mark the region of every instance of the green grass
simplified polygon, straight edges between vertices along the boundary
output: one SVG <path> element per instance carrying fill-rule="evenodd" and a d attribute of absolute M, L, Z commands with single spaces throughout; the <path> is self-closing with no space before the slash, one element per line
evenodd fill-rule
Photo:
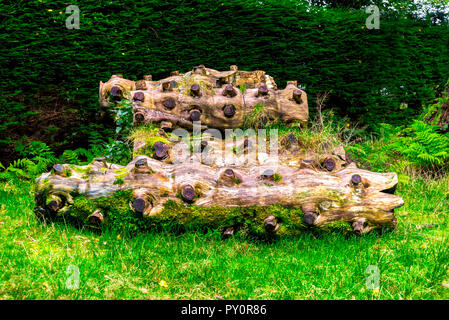
<path fill-rule="evenodd" d="M 219 299 L 350 299 L 449 299 L 449 289 L 443 285 L 449 278 L 449 250 L 447 218 L 449 214 L 449 176 L 436 181 L 414 177 L 405 185 L 400 185 L 397 192 L 405 201 L 405 206 L 396 211 L 398 230 L 381 236 L 373 234 L 361 237 L 347 236 L 338 233 L 306 232 L 295 238 L 283 238 L 270 243 L 237 237 L 222 241 L 216 232 L 175 234 L 144 233 L 131 238 L 108 232 L 101 234 L 62 223 L 45 224 L 36 220 L 33 211 L 33 183 L 14 180 L 0 183 L 0 299 Z M 376 265 L 380 271 L 380 291 L 374 291 L 366 287 L 368 265 Z M 66 281 L 69 276 L 66 272 L 69 265 L 76 265 L 80 272 L 80 288 L 76 290 L 66 289 Z M 417 229 L 420 224 L 437 224 L 434 228 Z"/>

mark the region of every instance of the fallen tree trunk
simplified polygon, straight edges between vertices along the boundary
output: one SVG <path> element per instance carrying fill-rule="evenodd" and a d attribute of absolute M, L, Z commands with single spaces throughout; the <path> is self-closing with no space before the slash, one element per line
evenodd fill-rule
<path fill-rule="evenodd" d="M 200 66 L 185 74 L 174 73 L 169 77 L 158 81 L 142 80 L 135 82 L 115 76 L 105 83 L 100 82 L 100 101 L 103 106 L 107 106 L 122 97 L 133 101 L 135 123 L 162 122 L 170 122 L 176 127 L 191 129 L 193 121 L 199 121 L 207 128 L 225 129 L 242 127 L 246 123 L 248 115 L 258 108 L 263 107 L 269 119 L 285 122 L 297 122 L 306 127 L 308 116 L 307 94 L 298 88 L 296 81 L 289 81 L 284 90 L 278 90 L 274 80 L 263 71 L 239 71 L 236 66 L 232 66 L 230 71 L 219 71 Z"/>
<path fill-rule="evenodd" d="M 134 143 L 134 159 L 126 166 L 107 163 L 104 158 L 98 158 L 87 166 L 55 165 L 52 171 L 37 178 L 35 211 L 42 217 L 61 217 L 99 228 L 110 225 L 132 231 L 165 227 L 178 229 L 201 228 L 218 228 L 226 239 L 240 229 L 257 235 L 295 234 L 300 230 L 310 228 L 327 228 L 332 225 L 344 223 L 357 234 L 364 234 L 373 229 L 396 228 L 396 221 L 393 210 L 403 205 L 403 200 L 393 194 L 398 181 L 396 173 L 376 173 L 358 169 L 354 163 L 348 163 L 343 148 L 323 144 L 313 152 L 304 147 L 295 135 L 291 133 L 266 137 L 262 132 L 234 130 L 224 140 L 219 129 L 238 128 L 246 124 L 253 128 L 258 117 L 285 122 L 294 122 L 305 126 L 308 117 L 307 96 L 292 80 L 284 90 L 278 90 L 274 80 L 262 71 L 239 71 L 235 65 L 223 72 L 199 66 L 186 74 L 175 72 L 168 78 L 155 82 L 150 75 L 136 82 L 113 76 L 107 83 L 100 83 L 100 100 L 103 106 L 125 99 L 133 99 L 134 127 L 132 138 Z M 179 128 L 193 129 L 193 136 L 187 131 L 181 132 Z M 174 130 L 171 136 L 166 132 Z"/>
<path fill-rule="evenodd" d="M 36 211 L 45 216 L 50 216 L 55 214 L 76 216 L 87 224 L 94 214 L 97 224 L 103 220 L 108 221 L 108 201 L 113 206 L 113 199 L 118 193 L 127 191 L 124 201 L 130 206 L 121 215 L 137 213 L 140 218 L 148 223 L 168 219 L 173 224 L 187 224 L 191 223 L 227 227 L 241 227 L 243 214 L 235 214 L 245 208 L 263 208 L 278 205 L 278 210 L 259 211 L 259 214 L 246 217 L 249 223 L 258 223 L 263 226 L 264 232 L 272 233 L 285 228 L 284 232 L 302 227 L 323 227 L 338 221 L 348 222 L 355 232 L 362 234 L 374 228 L 395 228 L 396 220 L 393 214 L 394 209 L 404 204 L 402 199 L 389 193 L 397 185 L 397 176 L 393 173 L 375 173 L 351 167 L 340 170 L 332 174 L 307 168 L 296 168 L 280 165 L 275 172 L 265 173 L 271 169 L 258 166 L 233 168 L 216 168 L 196 162 L 193 158 L 181 164 L 169 164 L 144 156 L 139 156 L 124 167 L 97 161 L 87 166 L 62 165 L 62 170 L 44 174 L 37 180 L 36 199 Z M 80 212 L 77 202 L 79 198 L 89 201 L 91 208 Z M 202 208 L 203 216 L 185 214 L 192 208 Z M 282 208 L 288 208 L 294 210 L 286 215 Z M 103 204 L 98 207 L 93 204 L 100 199 Z M 165 210 L 168 205 L 171 209 Z M 102 212 L 100 217 L 98 209 Z"/>

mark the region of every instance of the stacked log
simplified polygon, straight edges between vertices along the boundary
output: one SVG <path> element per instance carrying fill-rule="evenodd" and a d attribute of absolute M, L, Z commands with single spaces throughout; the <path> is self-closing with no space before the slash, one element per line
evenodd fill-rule
<path fill-rule="evenodd" d="M 263 71 L 241 71 L 235 66 L 231 66 L 229 71 L 218 71 L 201 65 L 184 74 L 175 71 L 167 78 L 155 82 L 150 75 L 135 82 L 114 74 L 106 83 L 100 82 L 100 102 L 102 106 L 109 106 L 125 99 L 132 101 L 135 130 L 143 130 L 134 141 L 134 159 L 124 166 L 106 162 L 106 158 L 97 158 L 87 166 L 58 164 L 37 179 L 35 211 L 42 217 L 73 217 L 85 224 L 99 228 L 111 224 L 118 216 L 151 228 L 161 225 L 203 226 L 220 229 L 225 239 L 239 230 L 247 229 L 263 235 L 291 234 L 303 229 L 327 227 L 336 223 L 346 223 L 358 236 L 374 229 L 396 228 L 396 221 L 393 210 L 403 205 L 403 200 L 393 194 L 398 181 L 396 173 L 376 173 L 361 169 L 347 159 L 342 146 L 329 146 L 318 152 L 306 149 L 298 135 L 291 133 L 266 137 L 259 131 L 248 128 L 232 131 L 230 136 L 222 136 L 223 130 L 240 128 L 247 124 L 247 119 L 262 107 L 266 118 L 287 124 L 296 123 L 305 128 L 308 118 L 307 94 L 292 80 L 280 91 L 273 79 Z"/>
<path fill-rule="evenodd" d="M 100 102 L 104 107 L 115 101 L 118 92 L 123 96 L 132 99 L 134 108 L 134 122 L 139 123 L 171 123 L 170 128 L 177 127 L 192 129 L 192 122 L 199 121 L 207 128 L 225 129 L 244 127 L 245 119 L 257 106 L 263 106 L 270 118 L 286 123 L 297 122 L 305 126 L 308 119 L 307 94 L 298 87 L 296 81 L 289 81 L 283 90 L 277 90 L 277 86 L 272 78 L 263 71 L 239 71 L 236 66 L 231 66 L 231 70 L 222 72 L 200 66 L 185 74 L 174 73 L 169 77 L 158 81 L 148 80 L 140 80 L 135 82 L 114 76 L 106 83 L 100 83 Z"/>

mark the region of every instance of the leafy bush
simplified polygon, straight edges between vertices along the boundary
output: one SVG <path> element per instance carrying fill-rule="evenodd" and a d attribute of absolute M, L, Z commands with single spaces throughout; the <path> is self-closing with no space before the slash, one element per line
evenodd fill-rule
<path fill-rule="evenodd" d="M 449 158 L 449 135 L 445 134 L 440 134 L 438 127 L 433 125 L 424 123 L 423 121 L 415 120 L 411 126 L 402 130 L 387 148 L 400 154 L 417 165 L 425 168 L 429 168 L 444 165 Z"/>
<path fill-rule="evenodd" d="M 404 173 L 412 170 L 432 172 L 436 172 L 447 165 L 449 158 L 449 138 L 448 134 L 442 134 L 437 126 L 419 120 L 415 120 L 409 127 L 396 127 L 386 124 L 381 124 L 381 129 L 377 138 L 368 139 L 358 144 L 347 146 L 347 151 L 364 166 L 378 171 L 391 170 Z"/>

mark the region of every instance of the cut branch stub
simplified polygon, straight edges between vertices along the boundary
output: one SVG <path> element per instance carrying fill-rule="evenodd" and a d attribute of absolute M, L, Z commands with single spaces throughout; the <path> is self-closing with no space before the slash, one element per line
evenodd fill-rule
<path fill-rule="evenodd" d="M 93 161 L 98 162 L 100 162 L 101 163 L 103 168 L 106 168 L 107 166 L 106 158 L 104 157 L 97 157 L 96 159 L 95 157 Z"/>
<path fill-rule="evenodd" d="M 233 227 L 229 227 L 225 229 L 222 234 L 222 239 L 226 239 L 230 237 L 234 234 L 234 229 Z"/>
<path fill-rule="evenodd" d="M 133 97 L 134 102 L 135 101 L 139 101 L 143 102 L 145 98 L 144 93 L 140 91 L 139 91 L 135 93 Z"/>
<path fill-rule="evenodd" d="M 302 97 L 301 99 L 302 93 L 302 91 L 298 89 L 295 89 L 293 92 L 293 99 L 299 104 L 303 103 L 302 102 Z"/>
<path fill-rule="evenodd" d="M 362 234 L 368 233 L 371 229 L 371 228 L 366 220 L 367 219 L 358 219 L 352 223 L 352 228 L 355 234 L 359 236 L 364 235 Z"/>
<path fill-rule="evenodd" d="M 362 181 L 362 179 L 360 175 L 356 174 L 354 174 L 353 176 L 352 174 L 351 180 L 352 184 L 356 186 L 360 185 Z"/>
<path fill-rule="evenodd" d="M 190 120 L 193 121 L 199 121 L 201 116 L 201 112 L 198 109 L 194 109 L 190 111 Z"/>
<path fill-rule="evenodd" d="M 144 75 L 144 80 L 147 81 L 152 81 L 153 79 L 152 80 L 152 75 Z"/>
<path fill-rule="evenodd" d="M 244 140 L 243 145 L 244 149 L 248 149 L 251 145 L 251 141 L 246 137 Z"/>
<path fill-rule="evenodd" d="M 203 152 L 206 148 L 208 145 L 207 141 L 201 141 L 200 146 L 201 152 Z"/>
<path fill-rule="evenodd" d="M 236 91 L 233 86 L 232 84 L 229 84 L 225 86 L 223 90 L 223 96 L 231 97 L 235 97 L 237 95 Z"/>
<path fill-rule="evenodd" d="M 317 204 L 313 202 L 307 202 L 309 203 L 305 203 L 301 206 L 301 210 L 302 210 L 304 214 L 303 219 L 307 226 L 313 226 L 318 217 L 317 208 Z"/>
<path fill-rule="evenodd" d="M 336 163 L 334 159 L 330 158 L 326 158 L 324 161 L 324 166 L 326 170 L 330 172 L 331 171 L 333 171 L 336 167 Z"/>
<path fill-rule="evenodd" d="M 263 180 L 264 179 L 273 180 L 274 178 L 274 171 L 272 169 L 268 169 L 266 170 L 265 170 L 261 176 Z"/>
<path fill-rule="evenodd" d="M 193 84 L 190 89 L 191 95 L 195 97 L 199 97 L 201 96 L 200 87 L 198 84 Z"/>
<path fill-rule="evenodd" d="M 273 233 L 278 229 L 278 225 L 277 220 L 273 215 L 269 216 L 264 220 L 264 224 L 265 230 L 269 233 Z"/>
<path fill-rule="evenodd" d="M 169 149 L 170 149 L 169 145 L 166 144 L 160 141 L 158 141 L 154 144 L 155 154 L 155 158 L 159 160 L 163 160 L 163 159 L 167 158 Z"/>
<path fill-rule="evenodd" d="M 233 170 L 229 168 L 222 173 L 221 178 L 221 183 L 226 186 L 234 186 L 237 182 L 238 179 L 235 174 L 234 170 Z"/>
<path fill-rule="evenodd" d="M 135 113 L 134 120 L 135 118 L 135 121 L 139 123 L 144 121 L 145 118 L 143 114 L 141 113 Z"/>
<path fill-rule="evenodd" d="M 228 170 L 227 168 L 224 172 L 225 175 L 231 178 L 234 178 L 235 176 L 234 172 L 233 170 L 228 168 Z"/>
<path fill-rule="evenodd" d="M 162 82 L 162 90 L 166 92 L 168 91 L 172 91 L 172 86 L 170 81 L 164 81 L 166 82 Z"/>
<path fill-rule="evenodd" d="M 224 115 L 228 118 L 230 118 L 234 116 L 236 111 L 236 107 L 235 109 L 234 105 L 230 104 L 231 105 L 225 105 L 223 109 Z"/>
<path fill-rule="evenodd" d="M 48 200 L 47 201 L 47 206 L 50 211 L 55 213 L 56 212 L 62 207 L 63 203 L 62 199 L 59 196 L 55 195 L 50 195 Z"/>
<path fill-rule="evenodd" d="M 146 84 L 145 80 L 137 80 L 135 86 L 136 86 L 136 90 L 146 90 L 148 89 Z"/>
<path fill-rule="evenodd" d="M 258 96 L 264 96 L 268 95 L 268 90 L 267 86 L 263 85 L 261 85 L 260 87 L 259 85 L 258 92 Z"/>
<path fill-rule="evenodd" d="M 183 185 L 181 189 L 181 195 L 184 201 L 189 202 L 193 202 L 193 201 L 195 197 L 195 191 L 194 189 L 191 185 L 187 184 L 185 185 Z"/>
<path fill-rule="evenodd" d="M 135 173 L 140 174 L 147 174 L 152 172 L 147 160 L 148 159 L 142 158 L 136 161 L 134 165 L 135 169 Z"/>
<path fill-rule="evenodd" d="M 144 212 L 147 205 L 146 200 L 143 198 L 138 198 L 134 200 L 132 205 L 135 211 L 139 213 L 143 213 Z"/>
<path fill-rule="evenodd" d="M 176 105 L 176 103 L 175 99 L 171 98 L 170 96 L 169 98 L 165 99 L 162 104 L 163 104 L 164 107 L 169 110 L 173 109 Z"/>
<path fill-rule="evenodd" d="M 63 166 L 60 164 L 55 164 L 53 167 L 55 173 L 59 175 L 63 174 L 63 170 L 64 170 Z"/>
<path fill-rule="evenodd" d="M 171 131 L 172 127 L 172 123 L 168 121 L 162 121 L 160 125 L 161 125 L 161 129 L 166 132 L 167 132 Z"/>
<path fill-rule="evenodd" d="M 110 90 L 110 93 L 114 100 L 121 100 L 123 98 L 123 94 L 121 88 L 117 86 L 112 86 Z"/>
<path fill-rule="evenodd" d="M 100 210 L 101 209 L 97 209 L 89 216 L 88 220 L 88 224 L 95 226 L 99 226 L 103 223 L 104 219 L 103 215 Z"/>

